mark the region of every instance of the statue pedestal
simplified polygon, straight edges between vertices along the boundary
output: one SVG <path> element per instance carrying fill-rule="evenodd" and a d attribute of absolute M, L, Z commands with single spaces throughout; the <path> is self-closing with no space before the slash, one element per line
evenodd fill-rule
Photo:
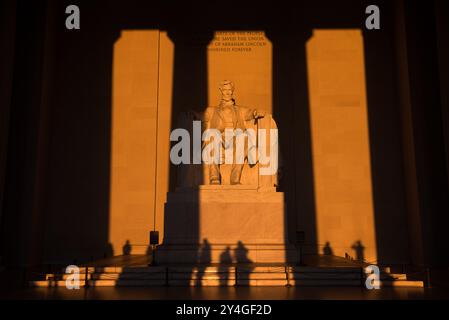
<path fill-rule="evenodd" d="M 202 185 L 195 189 L 191 188 L 180 189 L 173 193 L 169 193 L 165 207 L 164 236 L 163 244 L 158 248 L 157 259 L 159 263 L 222 263 L 226 262 L 283 263 L 289 261 L 296 261 L 297 254 L 295 249 L 292 245 L 288 244 L 286 231 L 284 194 L 280 192 L 275 192 L 275 188 L 259 188 L 249 185 Z"/>

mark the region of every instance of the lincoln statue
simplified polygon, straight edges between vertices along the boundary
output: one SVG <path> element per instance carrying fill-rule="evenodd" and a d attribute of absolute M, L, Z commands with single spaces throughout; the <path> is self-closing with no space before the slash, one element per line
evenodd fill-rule
<path fill-rule="evenodd" d="M 221 145 L 222 150 L 230 148 L 232 143 L 233 152 L 235 158 L 235 137 L 228 138 L 228 136 L 225 137 L 225 131 L 229 132 L 230 129 L 234 132 L 239 129 L 243 132 L 245 132 L 245 121 L 253 120 L 264 117 L 265 113 L 249 108 L 240 106 L 236 104 L 233 94 L 234 92 L 234 83 L 228 80 L 225 80 L 220 83 L 219 89 L 221 93 L 221 100 L 218 106 L 208 107 L 204 113 L 203 118 L 205 129 L 216 129 L 222 134 Z M 236 185 L 240 184 L 240 180 L 243 168 L 243 163 L 238 162 L 233 159 L 231 171 L 230 182 L 232 185 Z M 210 164 L 210 173 L 209 171 L 210 184 L 217 185 L 221 184 L 220 173 L 220 161 Z"/>

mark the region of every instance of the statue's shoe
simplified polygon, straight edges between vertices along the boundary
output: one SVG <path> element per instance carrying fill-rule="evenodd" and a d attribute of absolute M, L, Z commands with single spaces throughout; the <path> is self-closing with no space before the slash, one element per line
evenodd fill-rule
<path fill-rule="evenodd" d="M 220 185 L 220 181 L 218 180 L 211 180 L 210 183 L 212 185 Z"/>

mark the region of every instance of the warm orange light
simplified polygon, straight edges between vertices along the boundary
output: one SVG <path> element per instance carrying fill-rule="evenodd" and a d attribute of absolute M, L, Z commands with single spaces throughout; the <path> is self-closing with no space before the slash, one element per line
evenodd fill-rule
<path fill-rule="evenodd" d="M 156 207 L 156 226 L 162 237 L 163 205 L 168 187 L 168 139 L 170 128 L 171 102 L 171 82 L 173 58 L 173 47 L 166 34 L 155 30 L 135 30 L 131 31 L 123 31 L 114 46 L 113 72 L 111 164 L 110 216 L 109 236 L 115 255 L 121 255 L 124 244 L 129 240 L 132 254 L 145 253 L 149 243 L 149 232 L 154 226 L 154 212 Z M 166 143 L 158 144 L 158 152 L 156 152 L 156 138 Z M 158 162 L 157 175 L 155 175 L 156 155 Z M 156 177 L 158 187 L 155 195 Z M 158 199 L 155 207 L 155 197 Z"/>
<path fill-rule="evenodd" d="M 207 57 L 208 61 L 208 89 L 209 105 L 217 105 L 220 99 L 220 93 L 218 89 L 219 82 L 226 79 L 234 82 L 236 86 L 235 95 L 237 99 L 237 103 L 246 106 L 254 107 L 272 114 L 272 44 L 263 31 L 217 31 L 208 47 Z"/>
<path fill-rule="evenodd" d="M 307 63 L 314 176 L 317 230 L 318 244 L 323 245 L 328 242 L 335 255 L 342 256 L 346 253 L 355 258 L 359 249 L 357 241 L 364 247 L 363 256 L 368 261 L 377 261 L 370 161 L 370 157 L 364 63 L 363 37 L 360 30 L 314 30 L 312 38 L 307 43 Z"/>

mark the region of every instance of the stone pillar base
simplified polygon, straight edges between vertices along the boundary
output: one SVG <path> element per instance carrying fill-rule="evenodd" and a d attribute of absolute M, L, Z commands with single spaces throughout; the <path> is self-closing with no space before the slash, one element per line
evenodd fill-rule
<path fill-rule="evenodd" d="M 158 248 L 157 259 L 159 263 L 276 263 L 293 262 L 297 260 L 297 253 L 294 247 L 288 243 L 286 231 L 286 215 L 283 193 L 265 189 L 259 189 L 255 186 L 239 185 L 235 186 L 225 185 L 205 185 L 195 189 L 181 189 L 168 194 L 165 210 L 165 227 L 163 244 Z"/>

